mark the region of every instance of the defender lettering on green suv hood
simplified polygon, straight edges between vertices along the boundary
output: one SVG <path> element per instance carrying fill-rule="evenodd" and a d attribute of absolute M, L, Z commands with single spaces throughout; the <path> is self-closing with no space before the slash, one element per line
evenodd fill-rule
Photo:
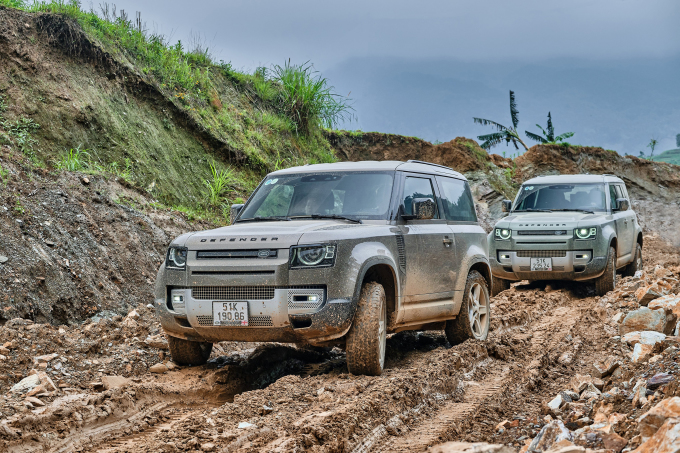
<path fill-rule="evenodd" d="M 508 228 L 513 230 L 530 229 L 573 229 L 582 226 L 600 223 L 604 214 L 590 214 L 578 212 L 552 212 L 524 213 L 516 212 L 511 215 L 499 221 L 496 226 L 498 228 Z"/>

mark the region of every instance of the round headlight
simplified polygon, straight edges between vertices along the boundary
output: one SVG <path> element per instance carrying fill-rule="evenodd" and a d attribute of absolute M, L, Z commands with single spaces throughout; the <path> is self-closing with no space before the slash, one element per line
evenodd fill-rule
<path fill-rule="evenodd" d="M 168 256 L 170 264 L 175 267 L 183 267 L 186 265 L 187 251 L 186 249 L 182 249 L 173 247 L 174 248 L 170 248 Z"/>
<path fill-rule="evenodd" d="M 597 232 L 597 228 L 592 227 L 590 228 L 577 228 L 575 231 L 577 238 L 581 239 L 585 239 L 590 238 L 595 236 Z"/>
<path fill-rule="evenodd" d="M 509 239 L 511 235 L 511 231 L 510 229 L 502 228 L 497 228 L 495 231 L 495 235 L 496 237 L 504 240 Z"/>
<path fill-rule="evenodd" d="M 308 266 L 313 266 L 321 263 L 324 259 L 326 255 L 326 246 L 317 246 L 319 247 L 302 248 L 298 250 L 298 258 L 301 263 Z"/>

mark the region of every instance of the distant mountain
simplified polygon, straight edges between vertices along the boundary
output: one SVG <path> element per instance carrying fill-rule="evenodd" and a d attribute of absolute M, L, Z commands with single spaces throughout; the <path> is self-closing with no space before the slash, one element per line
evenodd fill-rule
<path fill-rule="evenodd" d="M 520 114 L 519 130 L 537 132 L 536 123 L 545 125 L 547 114 L 551 111 L 557 134 L 572 131 L 576 134 L 569 141 L 575 144 L 598 146 L 637 156 L 653 136 L 658 140 L 661 149 L 674 147 L 680 121 L 680 86 L 677 82 L 680 71 L 680 58 L 660 60 L 638 59 L 608 61 L 567 59 L 551 60 L 539 55 L 535 62 L 483 62 L 444 60 L 422 60 L 387 58 L 360 58 L 348 60 L 323 72 L 341 94 L 351 92 L 359 122 L 343 125 L 347 128 L 394 133 L 419 137 L 432 141 L 447 141 L 458 136 L 474 138 L 478 135 L 491 132 L 490 128 L 473 124 L 472 117 L 477 116 L 494 120 L 504 124 L 509 123 L 508 90 L 515 90 Z M 514 148 L 501 145 L 492 151 L 501 154 L 505 151 L 510 155 L 516 152 Z"/>
<path fill-rule="evenodd" d="M 656 161 L 665 162 L 673 164 L 680 165 L 680 148 L 676 148 L 678 149 L 673 149 L 665 151 L 657 156 L 654 156 L 653 160 Z"/>

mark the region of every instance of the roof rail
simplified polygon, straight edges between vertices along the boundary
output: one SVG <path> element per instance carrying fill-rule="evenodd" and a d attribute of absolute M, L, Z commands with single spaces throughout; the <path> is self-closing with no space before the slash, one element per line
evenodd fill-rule
<path fill-rule="evenodd" d="M 443 168 L 454 171 L 456 171 L 447 166 L 441 165 L 423 161 L 415 160 L 408 160 L 407 163 L 412 163 L 423 164 Z"/>

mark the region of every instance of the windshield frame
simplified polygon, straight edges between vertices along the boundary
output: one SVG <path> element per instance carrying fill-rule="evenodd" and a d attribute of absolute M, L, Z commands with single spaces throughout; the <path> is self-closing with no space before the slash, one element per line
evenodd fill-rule
<path fill-rule="evenodd" d="M 521 185 L 512 206 L 511 213 L 539 213 L 562 212 L 581 212 L 604 213 L 608 213 L 608 188 L 606 182 L 593 181 L 595 182 L 555 183 L 543 183 L 529 184 L 525 183 Z M 561 186 L 559 185 L 580 186 L 601 186 L 604 195 L 603 206 L 601 207 L 587 207 L 568 209 L 563 209 L 556 207 L 554 209 L 548 208 L 537 208 L 534 210 L 518 210 L 517 207 L 526 197 L 520 198 L 523 192 L 524 186 L 538 186 L 542 188 L 552 186 Z"/>
<path fill-rule="evenodd" d="M 234 220 L 233 224 L 251 219 L 254 217 L 242 217 L 246 212 L 248 207 L 254 202 L 256 195 L 268 180 L 286 177 L 300 178 L 308 176 L 319 175 L 324 174 L 335 175 L 362 174 L 385 174 L 390 175 L 392 179 L 389 199 L 385 213 L 379 216 L 362 215 L 340 214 L 351 219 L 365 222 L 368 221 L 389 221 L 393 219 L 394 215 L 395 191 L 397 174 L 396 170 L 370 170 L 365 170 L 317 171 L 295 172 L 280 174 L 268 174 L 251 194 L 241 209 L 238 215 Z M 320 220 L 313 218 L 311 213 L 309 216 L 299 215 L 291 215 L 290 220 Z"/>

